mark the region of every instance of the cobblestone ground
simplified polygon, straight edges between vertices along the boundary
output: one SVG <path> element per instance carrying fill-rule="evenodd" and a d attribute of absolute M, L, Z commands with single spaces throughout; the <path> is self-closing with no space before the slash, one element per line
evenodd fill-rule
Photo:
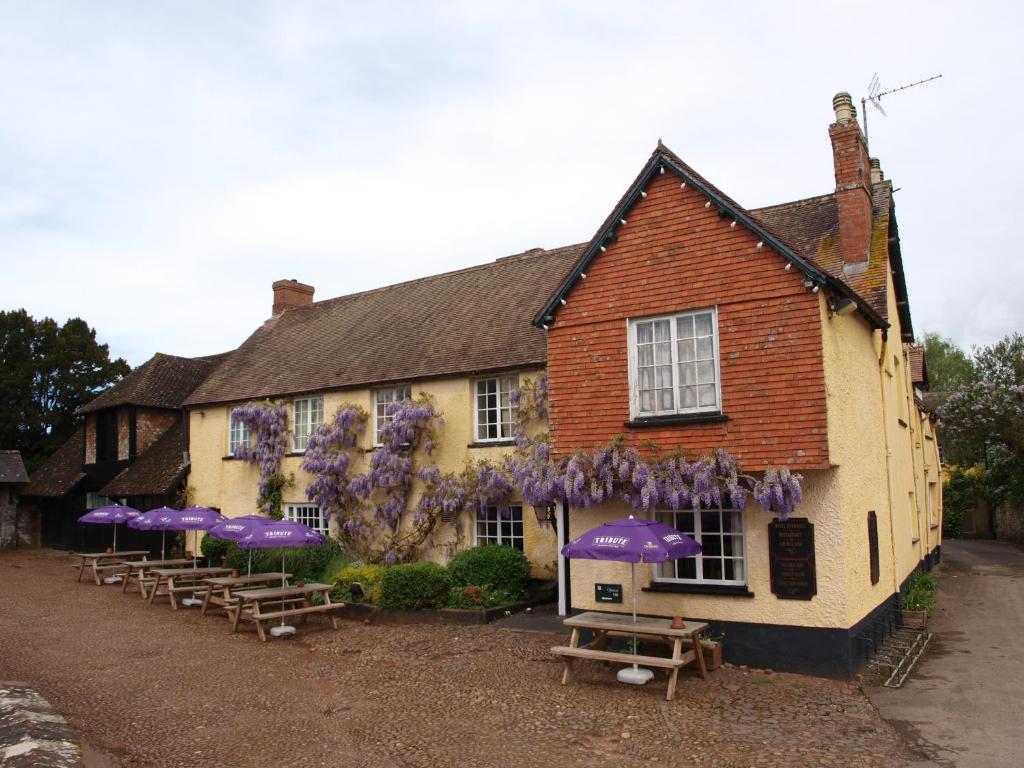
<path fill-rule="evenodd" d="M 576 685 L 560 686 L 560 668 L 547 651 L 557 636 L 492 627 L 372 626 L 344 620 L 337 632 L 315 618 L 293 639 L 260 643 L 251 629 L 232 636 L 223 617 L 202 616 L 195 610 L 172 611 L 166 603 L 149 606 L 116 588 L 74 583 L 65 555 L 44 551 L 0 554 L 0 679 L 23 680 L 36 687 L 87 741 L 126 767 L 401 766 L 430 768 L 446 766 L 717 766 L 903 766 L 906 752 L 897 734 L 880 718 L 856 686 L 792 675 L 734 669 L 714 672 L 707 683 L 685 672 L 674 702 L 664 702 L 665 678 L 641 688 L 616 684 L 612 670 L 598 664 L 580 666 Z"/>

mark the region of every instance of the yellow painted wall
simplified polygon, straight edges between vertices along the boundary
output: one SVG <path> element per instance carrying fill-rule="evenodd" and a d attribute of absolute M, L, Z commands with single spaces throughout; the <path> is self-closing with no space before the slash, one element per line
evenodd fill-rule
<path fill-rule="evenodd" d="M 218 507 L 228 518 L 256 512 L 258 469 L 249 462 L 227 459 L 228 418 L 232 404 L 196 407 L 191 410 L 189 442 L 192 463 L 189 481 L 195 492 L 194 501 L 199 505 Z M 444 417 L 444 426 L 439 432 L 432 458 L 444 472 L 461 470 L 467 459 L 498 459 L 512 449 L 508 447 L 468 447 L 474 440 L 474 379 L 463 377 L 410 382 L 414 398 L 422 392 L 431 396 L 438 411 Z M 524 549 L 532 564 L 535 577 L 554 578 L 558 544 L 553 529 L 538 525 L 532 507 L 524 506 Z M 371 416 L 361 446 L 370 449 L 373 438 L 373 389 L 358 389 L 317 393 L 324 398 L 324 419 L 329 420 L 340 406 L 350 404 L 362 406 Z M 282 462 L 282 473 L 295 476 L 295 485 L 285 490 L 284 504 L 308 504 L 305 490 L 312 477 L 300 469 L 302 455 L 287 455 Z M 442 525 L 428 557 L 444 562 L 449 554 L 447 544 L 452 543 L 451 526 Z M 462 521 L 463 539 L 458 546 L 462 548 L 473 545 L 473 525 L 467 514 Z M 520 381 L 539 376 L 542 370 L 520 371 Z M 418 480 L 413 485 L 411 504 L 415 504 L 421 489 Z M 289 405 L 290 418 L 292 397 L 278 400 Z"/>

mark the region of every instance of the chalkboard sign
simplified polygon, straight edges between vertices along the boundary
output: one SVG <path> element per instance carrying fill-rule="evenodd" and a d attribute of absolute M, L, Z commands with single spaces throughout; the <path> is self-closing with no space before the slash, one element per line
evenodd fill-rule
<path fill-rule="evenodd" d="M 813 525 L 805 518 L 791 518 L 785 521 L 775 521 L 769 524 L 769 550 L 771 590 L 780 599 L 797 599 L 810 600 L 816 593 L 816 570 Z"/>
<path fill-rule="evenodd" d="M 623 603 L 622 584 L 595 584 L 595 598 L 598 603 Z"/>

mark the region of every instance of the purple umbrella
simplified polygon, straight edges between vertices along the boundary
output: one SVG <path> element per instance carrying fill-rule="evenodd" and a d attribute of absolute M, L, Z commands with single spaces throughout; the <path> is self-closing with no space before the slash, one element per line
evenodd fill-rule
<path fill-rule="evenodd" d="M 270 518 L 260 515 L 245 515 L 225 520 L 208 530 L 208 535 L 213 537 L 237 542 L 254 531 L 258 527 L 277 522 Z M 250 547 L 248 562 L 248 573 L 251 574 L 252 549 Z"/>
<path fill-rule="evenodd" d="M 149 510 L 130 520 L 128 525 L 134 529 L 147 531 L 160 530 L 162 534 L 161 547 L 161 559 L 165 559 L 165 538 L 167 530 L 177 530 L 175 521 L 178 510 L 164 506 Z"/>
<path fill-rule="evenodd" d="M 182 510 L 168 509 L 162 514 L 167 517 L 163 530 L 186 531 L 208 530 L 227 519 L 212 509 L 201 507 L 192 507 Z M 194 596 L 182 600 L 182 604 L 190 607 L 199 605 L 203 602 Z M 197 554 L 193 545 L 193 568 L 197 568 Z"/>
<path fill-rule="evenodd" d="M 630 518 L 610 522 L 589 531 L 565 545 L 560 552 L 567 558 L 606 560 L 631 563 L 633 607 L 633 624 L 637 619 L 637 602 L 635 568 L 636 563 L 655 563 L 695 556 L 701 552 L 701 544 L 667 525 L 652 520 Z M 624 668 L 618 674 L 618 680 L 640 685 L 653 678 L 653 671 L 645 669 L 641 671 L 635 662 L 632 669 Z M 633 654 L 636 655 L 636 634 L 633 638 Z"/>
<path fill-rule="evenodd" d="M 249 534 L 238 540 L 238 546 L 245 549 L 264 548 L 292 548 L 322 544 L 327 539 L 323 535 L 300 523 L 292 521 L 274 521 L 257 527 Z M 284 625 L 284 617 L 282 614 L 280 626 L 271 628 L 270 634 L 274 637 L 295 634 L 295 627 Z M 285 554 L 282 550 L 282 587 L 285 587 Z"/>
<path fill-rule="evenodd" d="M 79 518 L 79 522 L 94 524 L 114 524 L 113 546 L 112 550 L 116 553 L 116 544 L 117 524 L 126 522 L 140 515 L 139 510 L 119 504 L 114 504 L 92 510 Z"/>

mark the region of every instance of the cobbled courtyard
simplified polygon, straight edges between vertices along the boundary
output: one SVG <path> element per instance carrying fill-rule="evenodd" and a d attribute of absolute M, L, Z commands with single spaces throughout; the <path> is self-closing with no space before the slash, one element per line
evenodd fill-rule
<path fill-rule="evenodd" d="M 49 700 L 88 745 L 108 756 L 102 764 L 151 768 L 300 766 L 375 767 L 512 766 L 717 766 L 903 766 L 909 757 L 898 735 L 876 712 L 856 685 L 760 670 L 721 669 L 706 682 L 690 670 L 681 675 L 676 701 L 665 702 L 665 676 L 640 689 L 615 683 L 613 670 L 596 663 L 579 664 L 576 684 L 560 686 L 560 667 L 547 650 L 565 636 L 493 626 L 374 625 L 342 620 L 339 631 L 315 617 L 291 639 L 260 643 L 251 628 L 232 636 L 222 615 L 202 617 L 197 610 L 172 611 L 165 601 L 148 607 L 138 595 L 75 580 L 66 554 L 46 551 L 0 553 L 0 680 L 28 682 Z"/>

